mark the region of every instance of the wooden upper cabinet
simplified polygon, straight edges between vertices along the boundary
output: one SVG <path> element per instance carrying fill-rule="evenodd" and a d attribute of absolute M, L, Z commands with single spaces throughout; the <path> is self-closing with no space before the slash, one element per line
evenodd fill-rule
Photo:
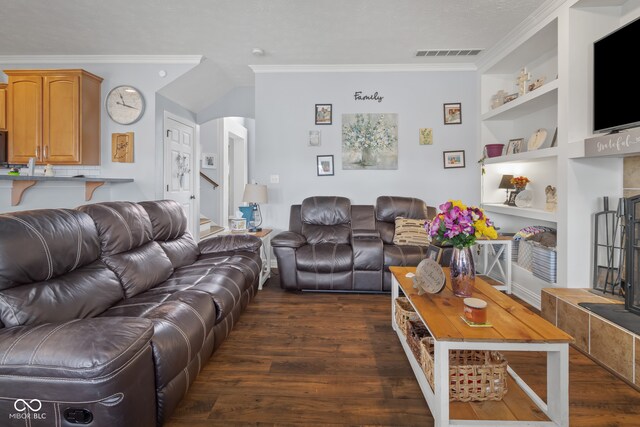
<path fill-rule="evenodd" d="M 10 163 L 27 163 L 30 157 L 35 157 L 40 164 L 75 164 L 96 165 L 100 164 L 100 87 L 102 79 L 83 70 L 4 70 L 9 77 L 8 92 L 8 125 L 9 147 L 8 157 Z"/>
<path fill-rule="evenodd" d="M 6 116 L 7 112 L 6 111 L 7 87 L 7 83 L 0 83 L 0 130 L 6 130 Z"/>

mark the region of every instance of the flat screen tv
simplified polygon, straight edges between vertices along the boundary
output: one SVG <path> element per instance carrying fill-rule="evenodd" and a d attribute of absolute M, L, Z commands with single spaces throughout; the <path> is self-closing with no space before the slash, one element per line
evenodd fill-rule
<path fill-rule="evenodd" d="M 600 133 L 620 130 L 640 126 L 640 109 L 638 105 L 640 98 L 640 83 L 638 79 L 638 68 L 631 64 L 640 47 L 640 19 L 637 19 L 594 42 L 594 82 L 593 123 L 594 133 Z"/>

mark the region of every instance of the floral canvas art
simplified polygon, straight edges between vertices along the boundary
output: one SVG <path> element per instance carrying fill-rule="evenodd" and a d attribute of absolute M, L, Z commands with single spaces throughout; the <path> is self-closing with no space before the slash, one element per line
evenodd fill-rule
<path fill-rule="evenodd" d="M 358 113 L 356 114 L 342 114 L 342 169 L 398 169 L 398 114 L 392 113 Z"/>
<path fill-rule="evenodd" d="M 422 145 L 432 145 L 433 143 L 433 132 L 432 128 L 420 128 L 419 131 L 419 144 Z"/>

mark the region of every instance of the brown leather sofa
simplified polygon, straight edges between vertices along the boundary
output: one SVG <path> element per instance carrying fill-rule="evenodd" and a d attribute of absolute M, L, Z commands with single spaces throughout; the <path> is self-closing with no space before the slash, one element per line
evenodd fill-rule
<path fill-rule="evenodd" d="M 196 243 L 187 230 L 187 221 L 181 206 L 173 200 L 139 202 L 110 202 L 82 206 L 77 209 L 48 209 L 0 214 L 0 418 L 0 425 L 61 426 L 161 426 L 185 394 L 206 361 L 227 336 L 257 290 L 261 265 L 259 254 L 260 239 L 249 236 L 218 236 Z"/>
<path fill-rule="evenodd" d="M 308 197 L 300 205 L 291 205 L 289 230 L 272 237 L 271 244 L 277 260 L 282 288 L 290 290 L 374 292 L 389 292 L 391 287 L 390 265 L 415 266 L 426 256 L 426 246 L 397 245 L 393 243 L 396 218 L 426 219 L 433 218 L 436 213 L 435 208 L 427 206 L 422 200 L 408 197 L 384 196 L 378 197 L 375 205 L 351 205 L 349 198 L 329 196 Z"/>

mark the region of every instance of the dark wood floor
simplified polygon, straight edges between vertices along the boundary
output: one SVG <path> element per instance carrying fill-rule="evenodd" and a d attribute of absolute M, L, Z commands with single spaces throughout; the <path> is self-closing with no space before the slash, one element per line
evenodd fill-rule
<path fill-rule="evenodd" d="M 166 426 L 170 427 L 227 426 L 361 426 L 365 425 L 402 426 L 432 426 L 433 420 L 398 340 L 390 325 L 390 295 L 291 293 L 279 290 L 277 276 L 270 280 L 250 305 L 231 334 L 206 365 Z M 572 426 L 640 426 L 640 393 L 572 348 L 570 354 L 570 418 Z M 546 359 L 542 353 L 505 353 L 511 366 L 544 398 L 546 375 Z M 476 413 L 489 413 L 493 410 L 492 402 L 474 405 Z"/>

